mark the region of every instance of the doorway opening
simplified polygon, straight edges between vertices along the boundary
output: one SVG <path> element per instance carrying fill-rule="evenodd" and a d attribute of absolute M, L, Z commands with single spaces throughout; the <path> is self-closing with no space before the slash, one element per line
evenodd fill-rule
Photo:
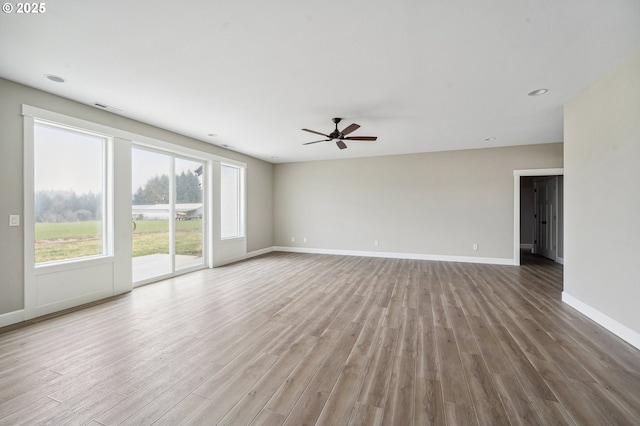
<path fill-rule="evenodd" d="M 564 253 L 563 240 L 563 178 L 564 172 L 563 168 L 552 169 L 514 170 L 514 265 L 521 265 L 522 253 L 542 256 L 563 264 Z"/>
<path fill-rule="evenodd" d="M 532 254 L 544 257 L 559 263 L 563 263 L 563 175 L 553 176 L 525 176 L 521 178 L 520 245 L 521 250 L 527 250 Z"/>

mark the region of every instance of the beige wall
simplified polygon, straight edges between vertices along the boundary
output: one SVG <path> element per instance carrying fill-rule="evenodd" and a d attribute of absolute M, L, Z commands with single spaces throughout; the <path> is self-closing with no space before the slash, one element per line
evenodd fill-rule
<path fill-rule="evenodd" d="M 280 164 L 275 167 L 275 245 L 338 250 L 373 251 L 448 256 L 462 256 L 513 259 L 513 169 L 557 168 L 563 166 L 562 143 L 502 148 L 470 150 L 317 162 Z M 473 243 L 478 244 L 479 251 L 472 251 Z M 374 246 L 374 240 L 379 240 L 379 246 Z"/>
<path fill-rule="evenodd" d="M 23 216 L 23 146 L 21 105 L 26 104 L 165 141 L 229 158 L 247 163 L 247 240 L 248 252 L 273 246 L 273 165 L 256 159 L 229 151 L 177 134 L 99 110 L 95 108 L 5 80 L 0 78 L 0 259 L 0 315 L 23 308 L 23 227 L 8 227 L 8 214 L 18 214 Z"/>
<path fill-rule="evenodd" d="M 623 63 L 579 95 L 565 106 L 565 277 L 564 292 L 639 334 L 640 332 L 640 280 L 638 270 L 640 252 L 640 50 L 627 58 Z"/>
<path fill-rule="evenodd" d="M 261 249 L 270 248 L 274 245 L 274 194 L 274 168 L 273 164 L 245 157 L 244 161 L 248 163 L 247 172 L 247 251 L 250 253 Z"/>

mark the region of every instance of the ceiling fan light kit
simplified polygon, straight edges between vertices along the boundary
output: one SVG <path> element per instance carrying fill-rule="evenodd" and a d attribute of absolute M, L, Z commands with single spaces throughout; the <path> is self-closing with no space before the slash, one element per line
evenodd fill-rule
<path fill-rule="evenodd" d="M 323 136 L 328 139 L 325 139 L 311 142 L 303 143 L 304 146 L 321 142 L 335 141 L 340 150 L 348 148 L 344 141 L 350 140 L 361 141 L 377 141 L 377 136 L 354 136 L 348 137 L 347 135 L 361 127 L 354 123 L 348 126 L 341 131 L 338 130 L 338 125 L 342 119 L 337 117 L 332 119 L 333 123 L 335 124 L 335 128 L 331 133 L 327 134 L 308 129 L 303 129 L 301 130 Z"/>

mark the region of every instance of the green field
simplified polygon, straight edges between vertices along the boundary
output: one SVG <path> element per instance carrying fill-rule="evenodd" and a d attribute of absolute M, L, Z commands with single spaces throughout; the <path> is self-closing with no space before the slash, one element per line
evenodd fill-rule
<path fill-rule="evenodd" d="M 87 221 L 83 222 L 49 223 L 35 223 L 35 257 L 36 263 L 47 262 L 65 259 L 97 255 L 102 253 L 101 237 L 102 230 L 100 221 Z M 135 257 L 158 253 L 169 254 L 169 222 L 165 220 L 136 220 L 135 229 L 132 233 L 132 255 Z M 195 219 L 186 221 L 176 221 L 176 254 L 202 256 L 202 220 Z"/>

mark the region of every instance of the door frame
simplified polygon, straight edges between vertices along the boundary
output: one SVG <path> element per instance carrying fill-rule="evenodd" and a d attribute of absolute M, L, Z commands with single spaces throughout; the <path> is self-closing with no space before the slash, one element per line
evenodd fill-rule
<path fill-rule="evenodd" d="M 209 228 L 211 223 L 210 216 L 211 208 L 209 205 L 210 198 L 208 194 L 211 178 L 209 174 L 208 160 L 202 156 L 197 157 L 193 155 L 184 154 L 176 150 L 165 150 L 139 143 L 133 142 L 131 148 L 131 152 L 135 149 L 146 151 L 161 155 L 167 156 L 171 158 L 169 175 L 170 180 L 168 205 L 169 205 L 168 221 L 169 243 L 169 251 L 171 268 L 170 272 L 143 279 L 138 281 L 133 281 L 133 273 L 132 276 L 132 284 L 134 288 L 208 267 L 212 267 L 211 257 L 209 254 L 212 250 L 212 239 L 208 237 L 212 232 Z M 201 163 L 204 169 L 203 172 L 202 186 L 203 198 L 202 203 L 203 207 L 202 222 L 202 263 L 200 264 L 176 270 L 175 251 L 176 236 L 175 209 L 176 202 L 175 175 L 175 165 L 176 159 L 181 159 Z M 131 161 L 131 174 L 133 180 L 133 161 Z M 131 244 L 133 248 L 133 240 Z"/>
<path fill-rule="evenodd" d="M 564 168 L 550 168 L 546 169 L 531 169 L 513 170 L 514 182 L 514 241 L 513 264 L 519 267 L 520 263 L 520 181 L 522 176 L 533 176 L 564 175 Z"/>

